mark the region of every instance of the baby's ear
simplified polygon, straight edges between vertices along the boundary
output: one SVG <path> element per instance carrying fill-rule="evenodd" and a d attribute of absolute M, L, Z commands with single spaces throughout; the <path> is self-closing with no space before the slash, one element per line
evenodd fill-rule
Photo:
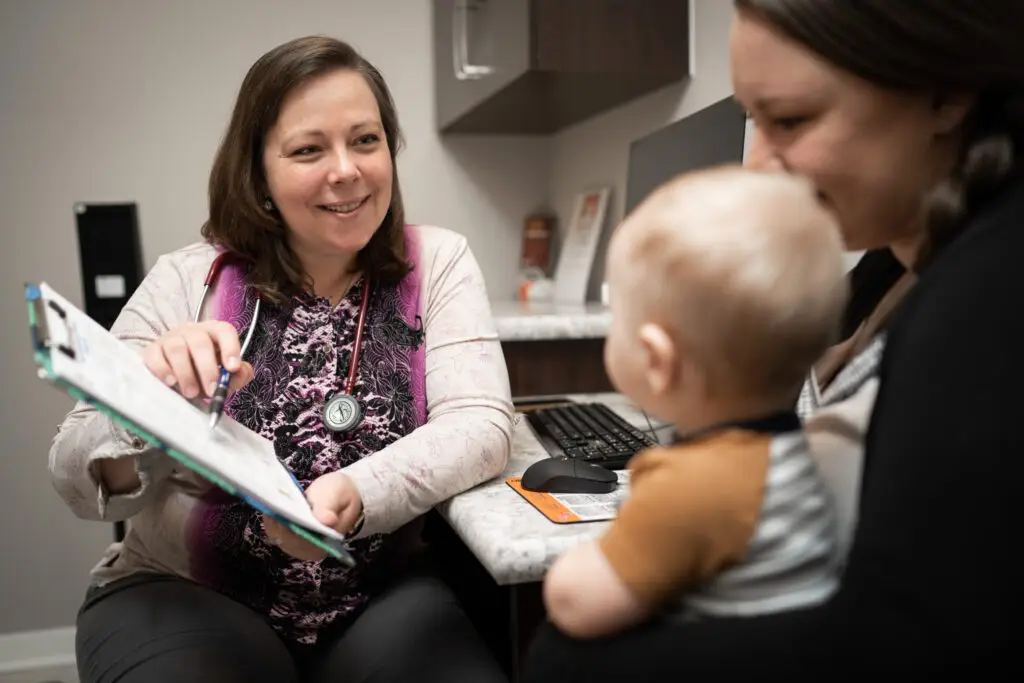
<path fill-rule="evenodd" d="M 638 336 L 643 354 L 643 372 L 650 392 L 655 396 L 662 397 L 670 393 L 676 386 L 679 381 L 679 355 L 677 346 L 671 335 L 662 327 L 654 323 L 646 323 L 639 328 Z"/>

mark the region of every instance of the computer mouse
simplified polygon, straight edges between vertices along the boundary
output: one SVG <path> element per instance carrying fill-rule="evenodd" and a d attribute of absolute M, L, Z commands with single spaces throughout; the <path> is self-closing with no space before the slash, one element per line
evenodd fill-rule
<path fill-rule="evenodd" d="M 521 487 L 527 491 L 557 493 L 609 493 L 617 487 L 617 476 L 615 472 L 594 464 L 571 458 L 552 458 L 539 460 L 528 467 L 521 478 Z"/>

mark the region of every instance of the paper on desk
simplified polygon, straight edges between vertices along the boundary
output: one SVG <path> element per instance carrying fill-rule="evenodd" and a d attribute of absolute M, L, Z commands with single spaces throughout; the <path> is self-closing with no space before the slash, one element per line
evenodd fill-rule
<path fill-rule="evenodd" d="M 614 491 L 606 494 L 569 494 L 565 493 L 551 494 L 554 498 L 582 521 L 596 521 L 612 519 L 616 517 L 620 506 L 625 500 L 628 494 L 628 470 L 623 470 L 617 471 L 618 485 Z"/>
<path fill-rule="evenodd" d="M 617 470 L 618 485 L 615 490 L 609 493 L 597 494 L 578 493 L 574 494 L 562 493 L 543 493 L 524 490 L 521 485 L 521 477 L 513 477 L 506 479 L 506 483 L 534 507 L 552 521 L 561 524 L 610 520 L 616 517 L 620 506 L 629 494 L 629 470 Z"/>

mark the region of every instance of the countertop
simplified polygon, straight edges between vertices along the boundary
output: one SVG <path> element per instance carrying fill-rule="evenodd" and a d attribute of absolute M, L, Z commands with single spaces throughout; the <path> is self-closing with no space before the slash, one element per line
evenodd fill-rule
<path fill-rule="evenodd" d="M 611 323 L 611 313 L 608 307 L 598 303 L 564 304 L 548 302 L 491 301 L 491 309 L 501 341 L 524 341 L 604 338 Z"/>
<path fill-rule="evenodd" d="M 521 475 L 530 464 L 548 455 L 521 414 L 517 414 L 511 458 L 505 472 L 499 477 L 454 497 L 438 506 L 439 512 L 499 585 L 507 585 L 539 581 L 558 555 L 583 542 L 597 537 L 609 525 L 609 521 L 556 524 L 550 521 L 505 483 L 505 478 Z M 579 402 L 598 401 L 606 404 L 639 429 L 650 430 L 647 421 L 621 394 L 600 394 L 568 395 L 571 399 Z M 658 430 L 659 439 L 665 441 L 671 428 L 667 427 Z"/>

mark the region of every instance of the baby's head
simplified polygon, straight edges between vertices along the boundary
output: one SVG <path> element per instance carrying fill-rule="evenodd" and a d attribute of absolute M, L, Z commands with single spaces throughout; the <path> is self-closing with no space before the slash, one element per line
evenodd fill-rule
<path fill-rule="evenodd" d="M 807 372 L 836 337 L 847 294 L 841 235 L 831 215 L 819 204 L 810 185 L 796 177 L 729 166 L 682 175 L 658 188 L 622 222 L 610 242 L 607 265 L 613 320 L 605 348 L 605 365 L 616 388 L 649 412 L 692 428 L 700 428 L 702 416 L 709 420 L 739 418 L 746 412 L 792 405 Z"/>

